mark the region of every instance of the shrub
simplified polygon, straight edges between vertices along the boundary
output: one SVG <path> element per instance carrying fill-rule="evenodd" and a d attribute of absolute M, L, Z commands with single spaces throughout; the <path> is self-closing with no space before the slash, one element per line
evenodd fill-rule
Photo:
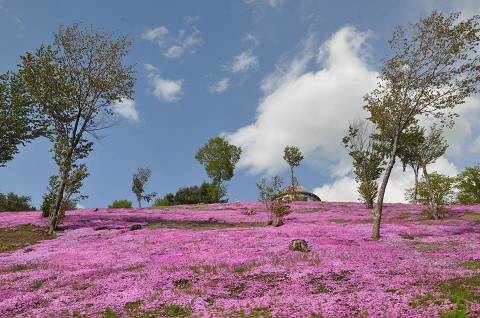
<path fill-rule="evenodd" d="M 434 173 L 429 174 L 429 176 L 431 185 L 434 195 L 435 202 L 439 205 L 450 204 L 454 202 L 454 193 L 453 188 L 454 182 L 454 178 L 442 174 Z M 424 180 L 423 176 L 418 185 L 418 190 L 417 201 L 418 203 L 427 205 L 430 204 L 430 194 L 429 194 L 425 179 Z M 414 202 L 414 188 L 406 189 L 405 195 L 406 199 L 410 202 Z"/>
<path fill-rule="evenodd" d="M 43 217 L 48 217 L 50 214 L 50 212 L 54 207 L 55 202 L 56 194 L 55 192 L 49 191 L 43 197 L 43 201 L 41 206 L 42 216 Z M 65 211 L 71 210 L 75 210 L 77 202 L 73 200 L 68 199 L 64 199 L 62 202 L 62 206 L 59 211 L 63 211 L 62 214 Z"/>
<path fill-rule="evenodd" d="M 10 192 L 6 195 L 0 192 L 0 212 L 32 211 L 37 209 L 33 206 L 30 204 L 31 198 L 30 196 L 20 196 L 12 192 Z"/>
<path fill-rule="evenodd" d="M 196 204 L 203 203 L 207 204 L 216 202 L 217 189 L 212 183 L 204 182 L 199 186 L 195 185 L 189 187 L 181 188 L 175 193 L 174 200 L 175 204 Z"/>
<path fill-rule="evenodd" d="M 173 193 L 167 193 L 163 198 L 159 198 L 155 199 L 153 206 L 157 207 L 166 206 L 171 206 L 175 205 L 175 197 Z"/>
<path fill-rule="evenodd" d="M 456 185 L 459 191 L 457 198 L 458 203 L 463 204 L 476 204 L 480 203 L 480 164 L 475 165 L 477 166 L 471 167 L 466 167 L 464 171 L 457 176 L 456 181 Z"/>
<path fill-rule="evenodd" d="M 114 208 L 112 209 L 121 208 L 132 208 L 132 202 L 125 199 L 123 200 L 115 200 L 112 204 L 107 207 L 110 208 Z"/>

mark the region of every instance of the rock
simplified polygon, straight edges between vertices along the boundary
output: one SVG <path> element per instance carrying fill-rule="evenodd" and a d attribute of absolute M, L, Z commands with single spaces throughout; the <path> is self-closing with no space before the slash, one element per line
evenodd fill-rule
<path fill-rule="evenodd" d="M 96 212 L 100 209 L 96 208 L 95 207 L 94 212 Z"/>
<path fill-rule="evenodd" d="M 253 215 L 254 211 L 253 213 L 253 210 L 248 210 L 246 214 L 249 216 Z"/>
<path fill-rule="evenodd" d="M 284 224 L 283 220 L 282 219 L 277 217 L 278 218 L 275 218 L 273 219 L 271 224 L 275 227 L 278 227 Z"/>
<path fill-rule="evenodd" d="M 204 222 L 206 223 L 219 223 L 219 221 L 215 218 L 211 217 Z"/>
<path fill-rule="evenodd" d="M 137 230 L 142 229 L 142 225 L 140 224 L 135 224 L 131 226 L 130 225 L 130 230 L 133 231 Z"/>
<path fill-rule="evenodd" d="M 300 251 L 305 253 L 308 252 L 308 245 L 306 241 L 302 239 L 295 239 L 290 243 L 289 250 L 294 251 Z"/>

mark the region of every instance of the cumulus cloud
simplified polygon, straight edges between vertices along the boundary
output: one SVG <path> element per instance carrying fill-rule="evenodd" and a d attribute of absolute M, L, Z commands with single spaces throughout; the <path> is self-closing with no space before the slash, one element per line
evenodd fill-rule
<path fill-rule="evenodd" d="M 186 30 L 179 30 L 176 35 L 172 35 L 170 31 L 164 25 L 159 27 L 145 30 L 142 34 L 142 39 L 156 43 L 162 50 L 163 55 L 168 58 L 179 58 L 186 52 L 194 53 L 203 42 L 203 40 L 200 36 L 200 31 L 194 27 L 192 33 L 187 34 Z"/>
<path fill-rule="evenodd" d="M 116 103 L 112 105 L 112 108 L 115 113 L 123 117 L 132 122 L 139 122 L 139 117 L 138 112 L 136 109 L 136 102 L 133 100 L 129 99 L 125 99 L 125 100 Z"/>
<path fill-rule="evenodd" d="M 300 76 L 283 76 L 283 83 L 279 81 L 274 85 L 278 87 L 261 101 L 257 109 L 256 122 L 231 133 L 226 132 L 222 134 L 233 144 L 242 147 L 243 152 L 238 167 L 247 169 L 249 173 L 264 173 L 273 174 L 287 168 L 281 156 L 285 145 L 294 145 L 300 148 L 306 160 L 320 168 L 324 168 L 339 160 L 345 152 L 341 145 L 341 139 L 347 130 L 349 121 L 359 117 L 367 117 L 366 113 L 361 106 L 363 95 L 373 89 L 376 85 L 378 73 L 368 69 L 364 60 L 362 44 L 368 38 L 368 34 L 356 31 L 353 27 L 343 27 L 321 46 L 321 50 L 324 54 L 321 62 L 324 68 L 316 72 L 307 72 Z"/>
<path fill-rule="evenodd" d="M 163 78 L 156 74 L 151 73 L 148 77 L 149 77 L 149 83 L 153 89 L 151 93 L 161 101 L 170 102 L 174 102 L 179 100 L 183 92 L 182 90 L 183 80 L 172 80 L 167 78 Z"/>
<path fill-rule="evenodd" d="M 223 92 L 228 88 L 230 87 L 230 78 L 223 78 L 217 82 L 210 88 L 210 92 L 215 93 L 219 93 Z"/>
<path fill-rule="evenodd" d="M 255 55 L 254 57 L 251 52 L 243 52 L 235 56 L 235 57 L 228 67 L 228 70 L 233 73 L 245 72 L 249 70 L 254 70 L 258 69 L 259 65 L 258 59 Z"/>
<path fill-rule="evenodd" d="M 194 15 L 196 16 L 191 17 L 193 16 L 188 16 L 184 19 L 189 23 L 193 23 L 197 22 L 202 18 L 198 15 Z"/>
<path fill-rule="evenodd" d="M 354 202 L 358 201 L 359 195 L 357 191 L 357 183 L 351 173 L 326 184 L 313 190 L 313 192 L 317 195 L 324 201 L 335 201 Z M 390 177 L 385 194 L 385 202 L 395 202 L 406 203 L 404 194 L 406 189 L 413 187 L 414 183 L 414 175 L 411 169 L 408 167 L 404 173 L 401 164 L 397 164 L 394 168 Z M 427 170 L 429 173 L 436 172 L 450 176 L 454 176 L 458 174 L 458 170 L 454 163 L 444 157 L 440 157 L 435 163 L 427 166 Z M 380 183 L 384 176 L 382 175 L 378 182 Z"/>
<path fill-rule="evenodd" d="M 267 94 L 271 93 L 277 89 L 283 84 L 295 81 L 299 77 L 304 74 L 309 63 L 315 55 L 314 48 L 314 34 L 310 34 L 306 40 L 301 44 L 302 48 L 293 59 L 287 61 L 284 55 L 275 65 L 275 71 L 263 79 L 260 86 L 263 92 Z"/>
<path fill-rule="evenodd" d="M 145 63 L 144 66 L 146 70 L 152 72 L 159 71 L 159 68 L 151 64 L 147 63 Z"/>

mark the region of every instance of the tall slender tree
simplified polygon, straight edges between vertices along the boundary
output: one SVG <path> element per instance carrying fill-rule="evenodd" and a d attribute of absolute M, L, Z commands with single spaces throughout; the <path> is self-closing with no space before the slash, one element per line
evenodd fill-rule
<path fill-rule="evenodd" d="M 21 57 L 22 62 L 19 66 L 19 73 L 24 81 L 26 90 L 34 105 L 50 123 L 51 139 L 54 145 L 54 157 L 59 169 L 59 183 L 54 208 L 50 216 L 49 231 L 54 232 L 57 227 L 65 189 L 75 167 L 75 162 L 87 157 L 93 146 L 93 140 L 100 138 L 98 132 L 118 123 L 108 119 L 113 113 L 111 106 L 122 99 L 131 99 L 135 81 L 133 65 L 125 65 L 124 60 L 129 51 L 130 40 L 126 36 L 109 33 L 91 27 L 83 29 L 78 23 L 70 27 L 61 27 L 55 35 L 52 45 L 42 45 L 33 53 L 27 53 Z"/>
<path fill-rule="evenodd" d="M 460 12 L 446 16 L 435 10 L 430 15 L 416 23 L 411 23 L 408 28 L 397 27 L 389 43 L 394 55 L 390 58 L 384 60 L 377 89 L 365 96 L 366 105 L 364 107 L 370 114 L 370 120 L 390 137 L 389 159 L 379 191 L 372 233 L 374 239 L 379 239 L 384 197 L 391 172 L 394 166 L 401 136 L 408 127 L 416 122 L 421 115 L 434 116 L 442 120 L 445 125 L 453 126 L 455 114 L 447 111 L 462 103 L 471 94 L 477 92 L 480 79 L 480 55 L 476 54 L 480 41 L 480 15 L 463 21 L 459 20 Z"/>
<path fill-rule="evenodd" d="M 149 194 L 145 193 L 146 185 L 148 181 L 152 174 L 152 171 L 150 167 L 142 168 L 144 167 L 139 167 L 136 173 L 133 174 L 132 179 L 132 191 L 136 196 L 139 207 L 140 209 L 142 200 L 149 202 L 157 195 L 155 192 Z"/>
<path fill-rule="evenodd" d="M 380 146 L 379 139 L 375 138 L 376 132 L 374 127 L 364 120 L 357 120 L 350 125 L 348 135 L 344 137 L 342 141 L 345 148 L 349 149 L 349 154 L 353 160 L 354 172 L 358 185 L 358 191 L 365 204 L 368 209 L 373 209 L 373 204 L 378 192 L 378 185 L 377 180 L 380 176 L 383 170 L 384 155 Z"/>
<path fill-rule="evenodd" d="M 284 149 L 284 154 L 283 159 L 287 162 L 291 169 L 291 190 L 293 197 L 294 200 L 295 198 L 295 193 L 296 179 L 294 176 L 294 167 L 299 166 L 301 162 L 304 158 L 299 148 L 294 146 L 286 146 Z"/>

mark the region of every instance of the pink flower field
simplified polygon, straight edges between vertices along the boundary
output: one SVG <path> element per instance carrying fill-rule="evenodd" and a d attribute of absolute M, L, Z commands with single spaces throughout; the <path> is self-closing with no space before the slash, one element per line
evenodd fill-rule
<path fill-rule="evenodd" d="M 479 317 L 480 310 L 480 205 L 464 206 L 449 206 L 445 220 L 424 220 L 421 211 L 424 207 L 404 204 L 385 204 L 380 241 L 371 241 L 371 212 L 361 204 L 302 202 L 291 204 L 293 212 L 285 218 L 285 225 L 279 227 L 265 226 L 269 216 L 261 203 L 234 203 L 175 207 L 160 209 L 77 210 L 69 211 L 56 237 L 0 254 L 0 317 L 336 317 Z M 45 226 L 46 220 L 37 212 L 0 213 L 0 228 L 14 230 L 24 225 Z M 288 250 L 292 239 L 306 239 L 310 250 L 306 253 Z M 139 223 L 143 227 L 132 231 L 131 226 Z M 245 213 L 250 209 L 255 212 L 251 215 Z"/>

